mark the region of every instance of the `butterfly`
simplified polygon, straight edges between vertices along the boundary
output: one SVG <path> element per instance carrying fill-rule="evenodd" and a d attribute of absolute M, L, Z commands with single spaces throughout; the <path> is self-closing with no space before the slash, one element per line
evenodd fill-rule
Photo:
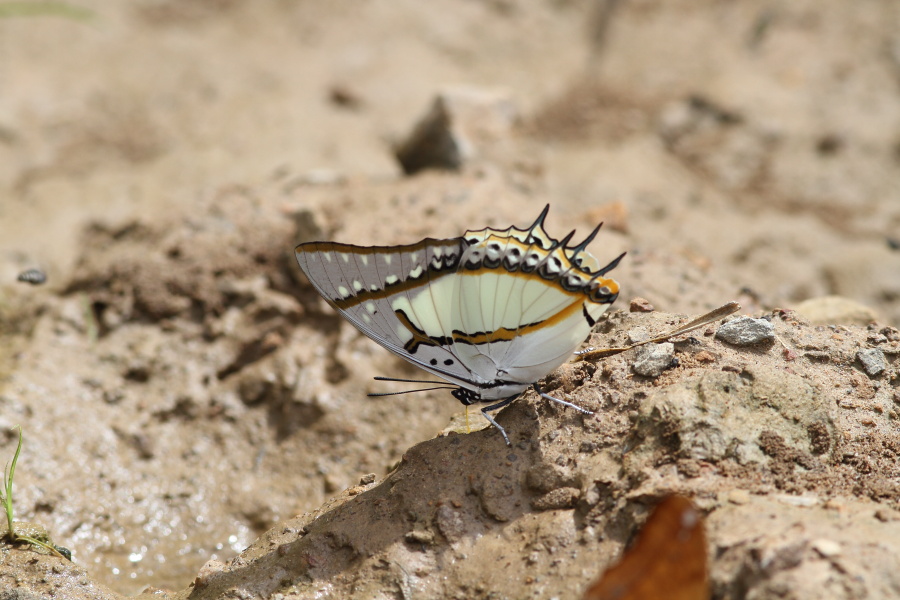
<path fill-rule="evenodd" d="M 580 243 L 569 247 L 574 231 L 561 240 L 552 239 L 543 228 L 549 204 L 530 227 L 466 231 L 461 237 L 445 239 L 427 238 L 411 245 L 367 247 L 331 242 L 302 243 L 294 249 L 299 265 L 319 294 L 358 330 L 387 349 L 448 383 L 384 378 L 376 379 L 447 385 L 453 396 L 465 405 L 488 403 L 481 412 L 511 446 L 505 430 L 487 413 L 507 405 L 531 386 L 543 397 L 587 413 L 583 408 L 545 394 L 535 383 L 566 361 L 588 336 L 593 325 L 618 296 L 618 283 L 604 276 L 620 263 L 624 253 L 604 267 L 585 249 L 601 229 L 599 225 Z"/>

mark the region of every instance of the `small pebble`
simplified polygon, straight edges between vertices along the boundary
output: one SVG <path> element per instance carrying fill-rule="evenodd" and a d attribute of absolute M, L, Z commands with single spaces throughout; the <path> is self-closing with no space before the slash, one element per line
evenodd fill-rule
<path fill-rule="evenodd" d="M 739 505 L 743 505 L 748 503 L 751 499 L 750 494 L 748 491 L 740 489 L 735 489 L 729 491 L 726 496 L 727 500 L 733 504 Z"/>
<path fill-rule="evenodd" d="M 838 556 L 841 554 L 841 548 L 839 543 L 828 539 L 821 538 L 813 541 L 811 545 L 823 558 L 828 558 Z"/>
<path fill-rule="evenodd" d="M 874 348 L 857 351 L 857 357 L 866 373 L 871 377 L 876 377 L 886 370 L 888 365 L 883 352 L 880 349 Z"/>
<path fill-rule="evenodd" d="M 667 342 L 659 344 L 648 344 L 638 349 L 632 367 L 635 373 L 647 377 L 657 377 L 664 371 L 672 366 L 674 362 L 674 344 Z"/>
<path fill-rule="evenodd" d="M 431 531 L 414 530 L 407 533 L 404 538 L 407 543 L 414 544 L 431 545 L 434 541 L 434 535 Z"/>
<path fill-rule="evenodd" d="M 710 352 L 706 350 L 701 350 L 694 355 L 695 360 L 699 362 L 716 362 L 716 356 Z"/>
<path fill-rule="evenodd" d="M 22 272 L 18 275 L 17 280 L 21 282 L 28 283 L 32 285 L 39 285 L 45 283 L 47 278 L 44 272 L 36 268 L 32 268 Z"/>
<path fill-rule="evenodd" d="M 629 311 L 633 313 L 636 312 L 653 312 L 655 308 L 647 299 L 640 297 L 636 297 L 631 300 L 630 304 Z"/>
<path fill-rule="evenodd" d="M 716 333 L 716 337 L 728 343 L 738 346 L 748 346 L 775 339 L 774 330 L 774 326 L 771 322 L 764 319 L 756 319 L 749 317 L 742 317 L 732 320 L 719 327 Z"/>

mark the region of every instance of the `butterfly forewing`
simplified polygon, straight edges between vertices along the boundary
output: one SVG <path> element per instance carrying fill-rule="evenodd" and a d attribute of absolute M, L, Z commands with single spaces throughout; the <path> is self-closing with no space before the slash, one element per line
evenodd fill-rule
<path fill-rule="evenodd" d="M 327 242 L 313 242 L 297 246 L 296 253 L 299 264 L 319 293 L 360 331 L 384 347 L 424 369 L 460 385 L 471 386 L 469 371 L 447 347 L 437 342 L 444 334 L 442 323 L 451 321 L 447 311 L 452 311 L 452 281 L 460 251 L 460 240 L 427 240 L 408 246 L 384 247 L 364 247 Z"/>

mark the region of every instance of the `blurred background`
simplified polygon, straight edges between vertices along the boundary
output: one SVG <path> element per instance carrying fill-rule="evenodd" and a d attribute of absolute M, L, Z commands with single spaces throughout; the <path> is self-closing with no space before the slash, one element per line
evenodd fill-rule
<path fill-rule="evenodd" d="M 662 311 L 692 315 L 737 298 L 747 314 L 792 307 L 814 322 L 900 325 L 900 4 L 890 0 L 702 1 L 603 0 L 312 1 L 138 0 L 131 2 L 0 2 L 0 384 L 0 429 L 22 424 L 27 441 L 17 476 L 19 517 L 42 522 L 93 576 L 122 592 L 186 585 L 206 559 L 229 558 L 277 521 L 316 506 L 369 471 L 381 476 L 408 446 L 439 432 L 457 406 L 443 395 L 373 402 L 364 398 L 372 374 L 416 375 L 327 312 L 290 261 L 293 245 L 319 237 L 360 244 L 409 243 L 487 226 L 528 225 L 549 201 L 548 231 L 557 236 L 607 223 L 591 249 L 601 261 L 629 251 L 614 275 L 624 289 L 618 308 L 640 295 Z M 15 277 L 31 267 L 48 274 L 45 286 L 27 286 Z M 11 456 L 14 436 L 0 433 L 2 456 Z"/>

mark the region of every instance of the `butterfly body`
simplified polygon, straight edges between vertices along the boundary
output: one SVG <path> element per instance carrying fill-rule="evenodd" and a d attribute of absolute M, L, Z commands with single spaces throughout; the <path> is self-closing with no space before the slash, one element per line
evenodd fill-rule
<path fill-rule="evenodd" d="M 597 230 L 578 246 L 566 246 L 573 234 L 558 242 L 542 229 L 547 208 L 530 228 L 485 229 L 467 232 L 459 238 L 425 240 L 406 246 L 364 247 L 332 242 L 313 242 L 299 245 L 295 251 L 300 266 L 319 293 L 351 323 L 374 341 L 423 369 L 459 387 L 452 395 L 465 404 L 512 399 L 567 360 L 588 335 L 592 326 L 618 295 L 618 283 L 604 276 L 622 257 L 603 267 L 584 249 Z"/>

